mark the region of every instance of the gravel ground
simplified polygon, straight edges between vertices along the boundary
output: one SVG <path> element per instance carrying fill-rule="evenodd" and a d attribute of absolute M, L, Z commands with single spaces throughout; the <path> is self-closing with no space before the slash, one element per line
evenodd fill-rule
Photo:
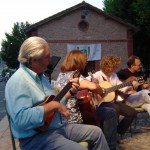
<path fill-rule="evenodd" d="M 136 128 L 134 126 L 134 122 L 133 122 L 131 130 L 132 132 L 132 136 L 131 133 L 129 131 L 122 137 L 123 139 L 121 140 L 121 144 L 119 144 L 119 146 L 118 150 L 150 150 L 150 130 L 146 130 L 142 129 L 143 126 L 147 126 L 149 125 L 150 127 L 150 118 L 148 114 L 147 115 L 147 111 L 146 113 L 138 113 L 137 119 Z"/>

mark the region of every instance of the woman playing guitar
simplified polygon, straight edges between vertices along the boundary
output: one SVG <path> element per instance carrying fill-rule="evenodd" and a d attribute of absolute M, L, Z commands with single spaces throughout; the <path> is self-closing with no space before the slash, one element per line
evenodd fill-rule
<path fill-rule="evenodd" d="M 110 55 L 111 56 L 104 56 L 101 60 L 100 66 L 101 70 L 93 74 L 94 78 L 95 78 L 99 81 L 99 85 L 100 84 L 105 81 L 111 85 L 112 86 L 117 85 L 115 84 L 120 84 L 123 82 L 119 81 L 119 80 L 115 72 L 116 72 L 117 69 L 121 61 L 121 60 L 118 56 L 114 56 Z M 118 117 L 118 121 L 119 121 L 119 116 L 121 115 L 125 117 L 120 121 L 122 122 L 118 122 L 118 124 L 117 130 L 119 134 L 124 134 L 131 124 L 133 120 L 136 116 L 137 113 L 133 107 L 128 106 L 121 102 L 113 101 L 111 99 L 111 102 L 107 102 L 105 101 L 101 103 L 99 107 L 109 107 L 114 109 L 117 113 Z M 104 91 L 106 91 L 107 91 L 107 86 L 106 89 L 104 87 Z"/>
<path fill-rule="evenodd" d="M 98 120 L 98 124 L 103 123 L 104 124 L 103 129 L 103 131 L 109 146 L 111 150 L 115 149 L 116 148 L 117 140 L 117 118 L 116 113 L 112 108 L 100 107 L 93 107 L 91 104 L 91 93 L 98 94 L 102 96 L 103 96 L 103 91 L 99 84 L 94 83 L 88 80 L 81 75 L 80 74 L 79 80 L 80 86 L 79 91 L 69 91 L 72 95 L 72 97 L 68 99 L 68 101 L 66 105 L 67 107 L 71 112 L 71 116 L 68 120 L 69 123 L 79 123 L 96 124 L 97 126 L 97 122 Z M 86 65 L 87 58 L 85 54 L 82 52 L 78 50 L 71 50 L 66 56 L 61 66 L 61 72 L 58 77 L 57 82 L 57 87 L 61 89 L 65 86 L 67 82 L 70 77 L 70 73 L 75 70 L 79 70 L 82 74 Z"/>

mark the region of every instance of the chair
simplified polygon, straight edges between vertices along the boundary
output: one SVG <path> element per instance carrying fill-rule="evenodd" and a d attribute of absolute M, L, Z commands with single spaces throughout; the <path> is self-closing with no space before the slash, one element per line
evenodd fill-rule
<path fill-rule="evenodd" d="M 88 142 L 79 142 L 79 144 L 87 148 L 88 148 Z"/>
<path fill-rule="evenodd" d="M 10 117 L 7 111 L 6 106 L 6 100 L 4 99 L 5 106 L 7 118 L 8 118 L 9 127 L 10 131 L 12 144 L 13 150 L 17 150 L 15 141 L 14 136 L 13 136 L 11 127 L 10 122 Z"/>
<path fill-rule="evenodd" d="M 135 107 L 136 112 L 137 110 L 137 115 L 135 119 L 134 120 L 134 129 L 136 129 L 137 125 L 138 114 L 145 113 L 147 113 L 146 109 L 145 111 L 144 108 L 140 107 Z"/>

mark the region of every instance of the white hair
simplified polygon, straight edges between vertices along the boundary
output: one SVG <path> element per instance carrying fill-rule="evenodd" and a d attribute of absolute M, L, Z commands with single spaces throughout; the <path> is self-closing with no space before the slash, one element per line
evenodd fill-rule
<path fill-rule="evenodd" d="M 35 37 L 31 37 L 25 40 L 21 46 L 20 49 L 18 57 L 18 60 L 19 62 L 28 66 L 30 63 L 31 58 L 33 58 L 40 59 L 43 55 L 46 48 L 47 46 L 48 48 L 48 43 L 43 38 L 34 36 Z"/>

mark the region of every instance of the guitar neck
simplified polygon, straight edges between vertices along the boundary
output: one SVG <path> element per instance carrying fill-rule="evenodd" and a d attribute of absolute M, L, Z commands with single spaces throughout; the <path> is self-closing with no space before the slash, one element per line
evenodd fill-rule
<path fill-rule="evenodd" d="M 132 82 L 130 81 L 128 82 L 127 82 L 114 86 L 113 86 L 109 88 L 105 89 L 105 93 L 107 94 L 115 91 L 124 87 L 128 86 L 132 86 Z"/>
<path fill-rule="evenodd" d="M 70 82 L 68 82 L 65 86 L 53 100 L 58 101 L 60 101 L 62 99 L 72 86 L 72 83 Z"/>
<path fill-rule="evenodd" d="M 72 86 L 72 82 L 68 82 L 64 87 L 53 100 L 58 101 L 60 101 L 70 89 Z M 72 78 L 76 78 L 80 76 L 80 72 L 81 71 L 77 70 L 73 72 L 72 77 Z"/>

